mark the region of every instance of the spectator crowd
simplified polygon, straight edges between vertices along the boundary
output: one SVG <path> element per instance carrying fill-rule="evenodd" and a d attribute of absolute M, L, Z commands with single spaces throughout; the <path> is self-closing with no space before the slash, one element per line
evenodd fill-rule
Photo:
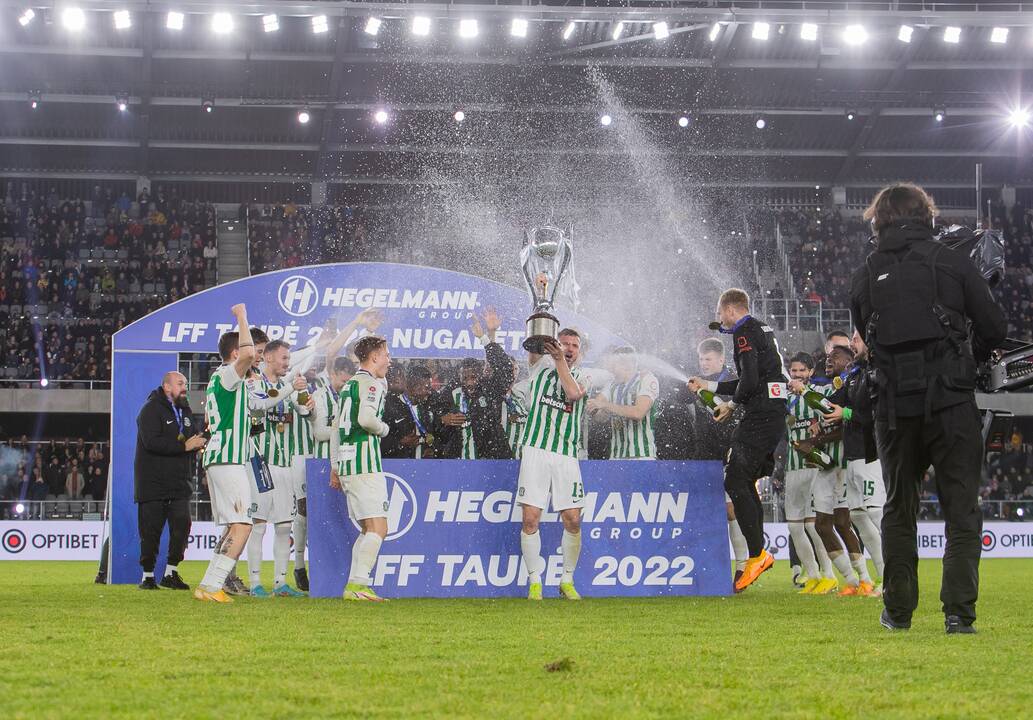
<path fill-rule="evenodd" d="M 25 517 L 36 519 L 81 517 L 85 510 L 101 511 L 97 504 L 104 500 L 107 484 L 109 456 L 108 444 L 68 438 L 32 441 L 24 435 L 19 438 L 10 438 L 0 444 L 0 516 L 4 518 Z M 19 503 L 25 508 L 21 515 L 15 510 Z"/>

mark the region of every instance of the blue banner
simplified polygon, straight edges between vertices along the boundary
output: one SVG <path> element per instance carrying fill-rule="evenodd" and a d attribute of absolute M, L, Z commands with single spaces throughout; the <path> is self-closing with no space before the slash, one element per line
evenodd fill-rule
<path fill-rule="evenodd" d="M 584 597 L 686 595 L 725 595 L 731 592 L 730 560 L 721 465 L 717 462 L 654 462 L 582 461 L 581 466 L 586 492 L 582 529 L 582 550 L 574 581 Z M 517 597 L 527 595 L 527 577 L 519 545 L 521 508 L 514 500 L 519 461 L 385 461 L 390 505 L 388 534 L 375 569 L 374 587 L 386 597 Z M 309 459 L 307 469 L 311 594 L 316 597 L 340 597 L 346 582 L 352 546 L 360 531 L 348 516 L 344 494 L 329 487 L 329 461 Z M 555 597 L 563 567 L 559 546 L 563 527 L 555 513 L 545 512 L 541 526 L 545 595 Z"/>
<path fill-rule="evenodd" d="M 154 350 L 188 352 L 216 352 L 219 335 L 235 328 L 228 308 L 241 301 L 247 305 L 249 322 L 263 328 L 271 339 L 285 339 L 291 346 L 302 347 L 317 340 L 327 319 L 336 318 L 342 327 L 365 308 L 381 309 L 386 320 L 379 332 L 387 337 L 392 355 L 401 358 L 458 358 L 483 354 L 483 350 L 469 331 L 473 313 L 482 315 L 487 307 L 496 307 L 504 323 L 496 338 L 509 353 L 518 353 L 525 334 L 526 317 L 532 312 L 528 292 L 467 274 L 433 268 L 386 263 L 339 263 L 285 269 L 234 281 L 179 300 L 123 328 L 113 336 L 114 350 Z M 561 324 L 575 327 L 590 340 L 589 354 L 625 341 L 595 322 L 568 309 L 556 308 Z"/>

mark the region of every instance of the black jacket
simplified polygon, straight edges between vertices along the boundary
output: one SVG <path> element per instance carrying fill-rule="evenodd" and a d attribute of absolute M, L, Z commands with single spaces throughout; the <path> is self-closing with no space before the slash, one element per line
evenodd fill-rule
<path fill-rule="evenodd" d="M 405 437 L 417 431 L 412 413 L 399 394 L 391 393 L 386 396 L 384 411 L 382 420 L 390 427 L 390 433 L 381 442 L 381 450 L 383 458 L 402 459 L 414 459 L 416 455 L 416 446 L 410 447 L 403 446 L 400 441 Z M 416 404 L 417 415 L 423 426 L 424 433 L 433 435 L 434 417 L 428 402 Z M 422 457 L 428 457 L 429 452 L 425 449 Z"/>
<path fill-rule="evenodd" d="M 169 499 L 189 498 L 192 493 L 191 480 L 191 468 L 197 453 L 184 451 L 184 442 L 177 439 L 180 432 L 172 407 L 162 388 L 158 387 L 149 396 L 137 418 L 137 439 L 134 472 L 135 502 Z M 188 438 L 198 433 L 189 408 L 185 406 L 182 410 L 183 436 Z"/>
<path fill-rule="evenodd" d="M 700 402 L 693 403 L 696 450 L 692 458 L 702 460 L 724 460 L 730 447 L 735 430 L 742 419 L 743 408 L 736 408 L 731 419 L 723 423 L 718 423 L 709 409 Z M 721 383 L 734 380 L 735 376 L 727 367 L 720 372 L 703 377 L 704 380 Z M 685 389 L 694 401 L 697 395 Z M 720 399 L 725 402 L 730 397 L 726 396 Z"/>
<path fill-rule="evenodd" d="M 513 459 L 505 427 L 502 423 L 502 407 L 513 381 L 513 363 L 499 343 L 489 343 L 485 348 L 489 370 L 488 375 L 479 381 L 471 397 L 467 398 L 468 420 L 473 433 L 474 446 L 477 459 Z M 450 428 L 439 426 L 440 441 L 443 452 L 441 457 L 452 458 L 461 458 L 462 442 L 462 428 Z M 453 406 L 450 411 L 457 412 L 460 408 Z"/>
<path fill-rule="evenodd" d="M 849 460 L 863 459 L 870 463 L 878 458 L 874 438 L 874 419 L 868 372 L 869 368 L 866 362 L 859 360 L 847 371 L 842 386 L 829 397 L 830 402 L 851 410 L 851 419 L 843 422 L 843 439 L 845 458 Z"/>
<path fill-rule="evenodd" d="M 851 279 L 851 308 L 854 325 L 870 347 L 875 368 L 881 369 L 886 362 L 895 363 L 900 373 L 913 387 L 904 388 L 898 381 L 880 382 L 879 399 L 875 407 L 878 418 L 888 418 L 891 404 L 896 417 L 912 417 L 973 400 L 976 361 L 984 360 L 1005 338 L 1007 326 L 1003 313 L 994 301 L 987 284 L 974 264 L 963 255 L 933 240 L 933 229 L 919 222 L 902 222 L 880 230 L 876 249 Z M 935 267 L 935 299 L 945 314 L 941 321 L 927 302 L 922 302 L 923 293 L 932 296 L 933 278 L 927 267 Z M 950 323 L 953 339 L 902 341 L 911 338 L 926 338 L 941 328 L 944 320 Z M 874 339 L 868 337 L 869 324 L 879 305 L 887 305 L 878 314 Z M 892 340 L 892 352 L 879 349 Z M 873 300 L 872 285 L 878 295 Z"/>
<path fill-rule="evenodd" d="M 745 413 L 743 421 L 747 423 L 754 417 L 784 416 L 786 412 L 785 384 L 787 380 L 784 374 L 783 364 L 772 329 L 753 316 L 745 316 L 733 329 L 734 360 L 737 379 L 718 382 L 716 395 L 731 395 L 736 404 L 744 407 Z M 778 384 L 777 388 L 771 389 L 770 384 Z"/>

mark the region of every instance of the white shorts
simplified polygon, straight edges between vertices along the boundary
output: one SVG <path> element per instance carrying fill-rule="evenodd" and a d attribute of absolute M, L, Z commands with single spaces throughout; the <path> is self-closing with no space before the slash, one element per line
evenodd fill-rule
<path fill-rule="evenodd" d="M 214 464 L 206 467 L 206 473 L 214 523 L 219 525 L 240 524 L 253 525 L 252 515 L 257 508 L 253 504 L 251 492 L 254 483 L 246 465 L 224 464 Z"/>
<path fill-rule="evenodd" d="M 272 490 L 264 493 L 258 493 L 257 510 L 254 514 L 255 519 L 262 520 L 274 524 L 292 522 L 296 515 L 296 504 L 293 485 L 291 468 L 274 466 L 270 465 L 269 470 L 274 486 Z"/>
<path fill-rule="evenodd" d="M 812 485 L 813 504 L 816 511 L 828 515 L 832 515 L 835 508 L 847 508 L 846 494 L 845 469 L 835 468 L 831 470 L 818 470 Z"/>
<path fill-rule="evenodd" d="M 814 481 L 818 471 L 814 468 L 805 468 L 794 470 L 787 470 L 785 474 L 785 487 L 784 506 L 786 519 L 790 521 L 801 521 L 814 515 L 812 508 L 812 494 Z"/>
<path fill-rule="evenodd" d="M 518 481 L 517 502 L 521 504 L 546 509 L 551 494 L 553 512 L 559 512 L 567 509 L 584 507 L 584 490 L 578 458 L 571 457 L 529 446 L 523 446 Z"/>
<path fill-rule="evenodd" d="M 377 517 L 388 517 L 389 505 L 386 477 L 383 473 L 368 473 L 356 475 L 339 477 L 346 496 L 349 515 L 352 520 L 356 521 Z"/>
<path fill-rule="evenodd" d="M 301 500 L 307 498 L 306 485 L 306 466 L 307 456 L 294 456 L 291 468 L 291 476 L 294 495 L 297 500 Z"/>
<path fill-rule="evenodd" d="M 881 508 L 885 505 L 886 493 L 880 461 L 867 463 L 862 459 L 850 460 L 846 469 L 846 482 L 848 507 L 852 509 L 871 508 Z"/>

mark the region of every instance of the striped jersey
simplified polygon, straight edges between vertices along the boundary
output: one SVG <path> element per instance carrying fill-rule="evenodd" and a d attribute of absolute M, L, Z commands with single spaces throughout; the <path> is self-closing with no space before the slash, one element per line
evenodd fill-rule
<path fill-rule="evenodd" d="M 575 402 L 567 402 L 553 359 L 549 356 L 544 356 L 530 369 L 529 412 L 521 445 L 533 447 L 570 457 L 577 458 L 581 439 L 582 419 L 586 403 L 585 395 Z M 575 381 L 584 388 L 586 382 L 580 368 L 574 367 L 570 371 Z"/>
<path fill-rule="evenodd" d="M 343 387 L 340 393 L 340 410 L 337 426 L 338 451 L 337 456 L 337 474 L 342 477 L 378 472 L 383 472 L 380 437 L 368 432 L 358 421 L 360 403 L 364 402 L 375 408 L 376 416 L 382 419 L 387 391 L 386 380 L 376 378 L 364 370 L 359 370 Z"/>
<path fill-rule="evenodd" d="M 213 373 L 208 383 L 205 394 L 205 414 L 207 427 L 211 435 L 203 453 L 203 465 L 226 464 L 245 465 L 251 458 L 251 447 L 249 440 L 250 421 L 248 415 L 248 402 L 246 385 L 230 364 L 224 364 Z"/>
<path fill-rule="evenodd" d="M 279 397 L 284 398 L 274 406 L 266 410 L 263 432 L 255 437 L 260 453 L 268 465 L 279 467 L 290 467 L 295 451 L 293 425 L 297 414 L 293 409 L 289 396 L 293 389 L 282 378 L 272 383 L 263 374 L 255 384 L 255 390 L 262 396 Z"/>
<path fill-rule="evenodd" d="M 322 386 L 313 395 L 317 406 L 316 410 L 308 416 L 311 423 L 317 422 L 317 417 L 331 428 L 336 428 L 340 406 L 340 395 L 336 393 L 328 386 Z M 312 457 L 324 459 L 330 459 L 330 440 L 318 441 L 314 440 L 314 447 Z"/>
<path fill-rule="evenodd" d="M 659 386 L 657 378 L 650 372 L 639 372 L 626 383 L 621 384 L 615 383 L 611 384 L 605 393 L 606 399 L 615 405 L 634 406 L 638 398 L 644 396 L 652 398 L 654 404 L 644 418 L 640 420 L 615 415 L 611 416 L 611 432 L 610 459 L 621 459 L 656 458 L 656 446 L 654 434 L 655 402 L 659 395 Z"/>
<path fill-rule="evenodd" d="M 819 435 L 828 430 L 823 421 L 821 412 L 810 407 L 801 396 L 792 395 L 789 400 L 787 410 L 788 438 L 790 442 L 808 439 L 812 436 L 812 427 L 816 428 Z M 824 446 L 820 449 L 829 455 L 838 467 L 845 467 L 842 449 L 842 441 L 837 441 Z M 787 470 L 798 470 L 807 468 L 803 456 L 789 444 L 787 451 Z M 834 388 L 830 385 L 825 386 L 808 386 L 808 389 L 814 389 L 827 396 L 832 394 Z"/>
<path fill-rule="evenodd" d="M 312 428 L 307 416 L 298 412 L 294 412 L 291 426 L 293 455 L 303 457 L 313 457 L 315 446 L 315 440 L 312 434 Z M 310 389 L 309 392 L 314 395 L 314 391 Z"/>
<path fill-rule="evenodd" d="M 477 459 L 471 422 L 468 419 L 459 429 L 461 433 L 461 459 Z M 452 406 L 454 411 L 462 413 L 469 418 L 469 399 L 466 395 L 461 387 L 457 387 L 452 392 Z"/>
<path fill-rule="evenodd" d="M 506 397 L 502 407 L 502 422 L 507 434 L 508 443 L 515 459 L 520 459 L 521 455 L 522 441 L 527 415 L 526 409 L 520 398 L 512 393 Z"/>
<path fill-rule="evenodd" d="M 831 457 L 835 468 L 846 468 L 847 464 L 846 455 L 844 449 L 844 443 L 842 437 L 838 440 L 824 445 L 822 449 Z M 840 423 L 826 423 L 822 418 L 819 422 L 820 432 L 825 433 L 835 429 Z M 827 397 L 835 393 L 836 389 L 832 383 L 816 388 Z"/>

